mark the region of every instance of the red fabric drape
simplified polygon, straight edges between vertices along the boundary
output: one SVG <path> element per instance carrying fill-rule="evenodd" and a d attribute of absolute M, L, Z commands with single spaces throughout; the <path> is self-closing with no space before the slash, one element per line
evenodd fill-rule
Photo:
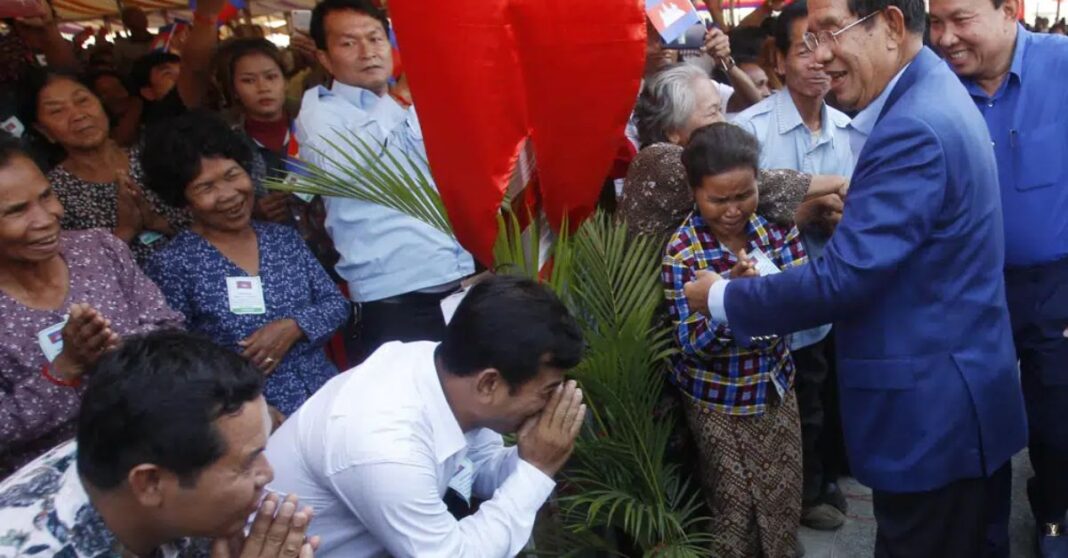
<path fill-rule="evenodd" d="M 615 3 L 609 8 L 600 0 L 457 0 L 429 3 L 422 0 L 392 0 L 389 4 L 412 95 L 419 114 L 432 171 L 459 241 L 484 264 L 492 264 L 492 249 L 497 231 L 496 215 L 526 136 L 533 138 L 542 207 L 555 228 L 568 213 L 569 222 L 577 225 L 592 209 L 617 150 L 638 89 L 644 63 L 645 22 L 639 1 Z"/>

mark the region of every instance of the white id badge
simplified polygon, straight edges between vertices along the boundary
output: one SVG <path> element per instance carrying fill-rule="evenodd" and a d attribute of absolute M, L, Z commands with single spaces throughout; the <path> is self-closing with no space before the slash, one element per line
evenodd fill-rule
<path fill-rule="evenodd" d="M 261 278 L 257 277 L 226 277 L 229 305 L 232 313 L 242 315 L 266 314 L 266 309 Z"/>
<path fill-rule="evenodd" d="M 750 259 L 754 261 L 756 269 L 760 276 L 766 276 L 781 273 L 781 271 L 775 263 L 765 254 L 761 250 L 757 249 L 748 255 Z"/>
<path fill-rule="evenodd" d="M 458 469 L 454 476 L 449 481 L 448 486 L 454 490 L 470 505 L 474 477 L 475 471 L 473 462 L 465 456 L 461 461 Z"/>
<path fill-rule="evenodd" d="M 62 351 L 63 347 L 62 330 L 66 324 L 69 316 L 64 316 L 63 320 L 38 332 L 37 336 L 40 348 L 50 364 Z"/>

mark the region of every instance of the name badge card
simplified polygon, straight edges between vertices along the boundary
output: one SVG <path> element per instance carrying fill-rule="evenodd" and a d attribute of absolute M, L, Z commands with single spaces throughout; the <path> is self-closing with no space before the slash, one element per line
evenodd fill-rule
<path fill-rule="evenodd" d="M 257 277 L 226 277 L 229 303 L 231 313 L 242 315 L 251 315 L 266 314 L 266 309 L 261 278 Z"/>
<path fill-rule="evenodd" d="M 465 457 L 461 461 L 457 471 L 448 483 L 448 487 L 456 491 L 465 501 L 469 506 L 470 504 L 475 471 L 473 462 L 469 458 Z"/>
<path fill-rule="evenodd" d="M 775 263 L 765 254 L 760 250 L 758 249 L 747 255 L 755 264 L 755 268 L 761 277 L 781 273 L 781 271 Z"/>
<path fill-rule="evenodd" d="M 63 346 L 62 331 L 66 324 L 69 316 L 64 316 L 62 321 L 42 330 L 37 334 L 39 345 L 48 362 L 53 362 L 58 355 L 62 352 Z"/>

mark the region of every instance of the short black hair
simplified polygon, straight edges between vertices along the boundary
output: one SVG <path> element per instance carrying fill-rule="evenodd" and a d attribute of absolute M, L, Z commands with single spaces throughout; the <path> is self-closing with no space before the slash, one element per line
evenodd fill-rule
<path fill-rule="evenodd" d="M 204 109 L 196 109 L 148 128 L 146 135 L 141 160 L 146 185 L 166 203 L 174 207 L 183 207 L 187 205 L 185 190 L 201 171 L 203 158 L 231 159 L 250 173 L 254 156 L 250 145 L 239 132 L 235 131 L 219 116 Z"/>
<path fill-rule="evenodd" d="M 30 71 L 19 85 L 19 117 L 23 123 L 30 124 L 38 122 L 38 103 L 41 92 L 52 83 L 59 80 L 68 80 L 78 84 L 84 85 L 78 74 L 67 71 L 38 68 Z"/>
<path fill-rule="evenodd" d="M 760 58 L 760 54 L 767 36 L 763 29 L 759 27 L 737 27 L 730 32 L 730 43 L 732 56 L 737 63 L 754 63 L 758 62 Z"/>
<path fill-rule="evenodd" d="M 873 13 L 884 11 L 890 7 L 896 7 L 903 12 L 906 29 L 914 34 L 922 35 L 927 27 L 925 0 L 847 0 L 847 6 L 850 12 L 859 19 L 863 18 Z M 861 25 L 868 27 L 874 23 L 870 20 Z"/>
<path fill-rule="evenodd" d="M 263 374 L 238 354 L 197 335 L 170 330 L 126 338 L 118 348 L 103 355 L 87 375 L 87 387 L 82 399 L 77 428 L 77 461 L 79 473 L 93 486 L 101 490 L 113 490 L 124 482 L 131 468 L 143 463 L 152 463 L 176 474 L 185 486 L 193 485 L 201 471 L 219 459 L 228 449 L 213 423 L 217 418 L 237 412 L 243 405 L 256 399 L 262 392 Z"/>
<path fill-rule="evenodd" d="M 757 139 L 741 128 L 733 124 L 721 122 L 708 125 L 698 129 L 692 135 L 682 154 L 682 159 L 691 187 L 695 189 L 700 187 L 705 177 L 716 175 L 739 168 L 752 168 L 754 173 L 758 170 L 760 149 Z"/>
<path fill-rule="evenodd" d="M 119 81 L 129 92 L 129 86 L 126 79 L 115 70 L 105 69 L 93 70 L 85 74 L 82 79 L 82 83 L 92 91 L 95 93 L 96 82 L 101 78 L 106 77 L 112 77 Z"/>
<path fill-rule="evenodd" d="M 388 19 L 383 11 L 376 6 L 369 0 L 324 0 L 314 7 L 311 18 L 309 32 L 318 49 L 326 51 L 325 17 L 331 13 L 342 11 L 353 11 L 365 14 L 379 21 L 388 35 L 390 27 Z"/>
<path fill-rule="evenodd" d="M 566 370 L 577 366 L 583 356 L 585 346 L 579 325 L 559 298 L 545 286 L 529 279 L 498 275 L 483 281 L 471 288 L 457 309 L 436 352 L 447 372 L 459 376 L 469 376 L 489 368 L 498 369 L 512 391 L 536 377 L 542 364 Z"/>
<path fill-rule="evenodd" d="M 177 55 L 172 53 L 160 51 L 156 51 L 145 55 L 135 61 L 132 66 L 128 83 L 134 92 L 138 92 L 144 87 L 150 85 L 151 81 L 151 73 L 153 69 L 164 64 L 171 63 L 180 63 L 181 58 Z"/>
<path fill-rule="evenodd" d="M 808 15 L 807 0 L 796 0 L 786 6 L 779 15 L 775 23 L 774 32 L 775 43 L 777 48 L 783 55 L 787 54 L 793 41 L 793 37 L 791 37 L 791 32 L 794 22 L 800 19 L 805 19 Z"/>
<path fill-rule="evenodd" d="M 22 147 L 19 140 L 5 131 L 0 132 L 0 168 L 6 168 L 17 157 L 24 157 L 32 161 L 32 157 L 30 157 Z"/>

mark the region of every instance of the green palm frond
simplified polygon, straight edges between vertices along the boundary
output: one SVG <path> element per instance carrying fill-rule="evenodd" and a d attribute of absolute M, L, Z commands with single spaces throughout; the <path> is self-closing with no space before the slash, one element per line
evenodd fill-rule
<path fill-rule="evenodd" d="M 382 144 L 372 144 L 360 137 L 335 130 L 336 139 L 320 138 L 330 149 L 303 146 L 305 157 L 322 161 L 320 166 L 306 160 L 291 162 L 297 170 L 286 179 L 269 179 L 266 186 L 275 190 L 356 199 L 384 206 L 418 219 L 451 236 L 454 232 L 440 195 L 422 169 L 426 167 L 426 160 L 418 155 L 399 158 Z"/>
<path fill-rule="evenodd" d="M 586 557 L 591 555 L 642 556 L 660 558 L 697 558 L 709 556 L 710 534 L 699 489 L 668 454 L 676 417 L 658 414 L 668 356 L 673 351 L 670 331 L 657 316 L 664 299 L 659 277 L 659 245 L 647 238 L 628 235 L 625 225 L 600 212 L 587 220 L 571 235 L 565 222 L 560 234 L 552 234 L 536 215 L 517 215 L 509 200 L 504 200 L 498 220 L 498 237 L 493 248 L 495 271 L 544 281 L 559 295 L 579 321 L 587 343 L 587 356 L 571 374 L 582 383 L 590 415 L 563 476 L 560 494 L 555 500 L 548 525 L 537 525 L 533 555 Z M 388 207 L 421 220 L 446 233 L 453 234 L 441 197 L 423 171 L 425 160 L 398 157 L 359 138 L 337 133 L 337 140 L 325 142 L 331 149 L 314 151 L 323 166 L 303 162 L 299 178 L 269 183 L 273 189 L 358 199 Z M 542 264 L 552 262 L 547 274 Z"/>

